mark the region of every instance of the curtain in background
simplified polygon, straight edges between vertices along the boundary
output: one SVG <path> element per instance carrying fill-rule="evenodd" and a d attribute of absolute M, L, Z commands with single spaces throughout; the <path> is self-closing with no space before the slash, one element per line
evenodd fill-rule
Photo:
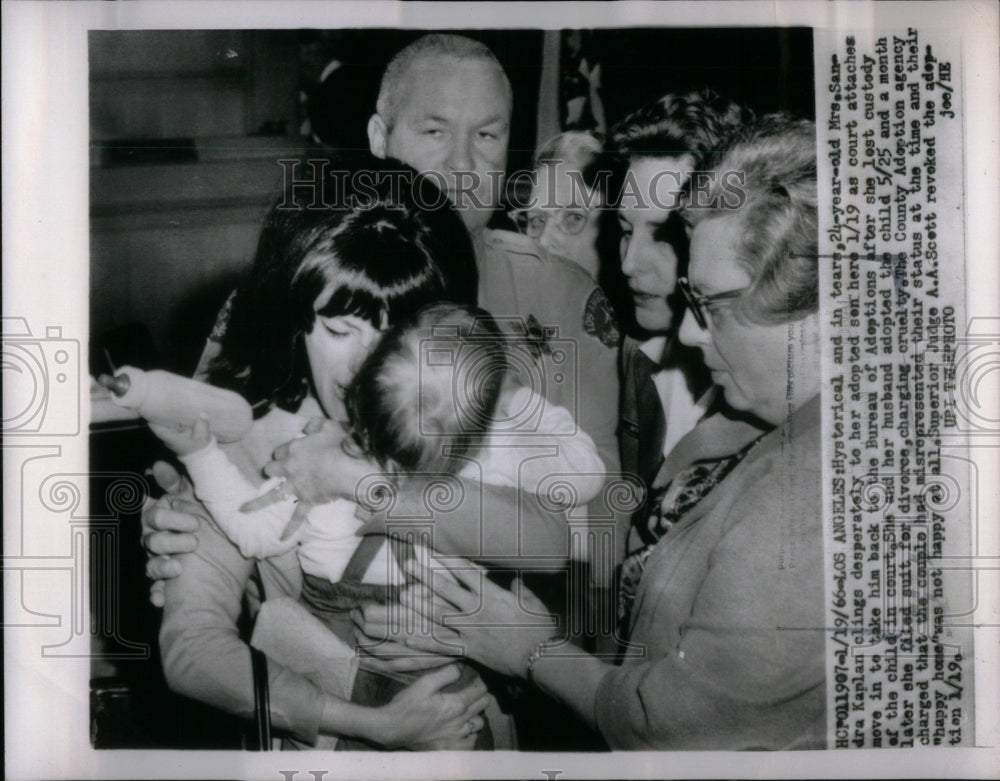
<path fill-rule="evenodd" d="M 536 148 L 540 148 L 545 141 L 563 130 L 593 130 L 606 133 L 607 123 L 601 92 L 601 60 L 593 33 L 585 30 L 564 30 L 544 32 L 542 67 L 539 89 Z"/>

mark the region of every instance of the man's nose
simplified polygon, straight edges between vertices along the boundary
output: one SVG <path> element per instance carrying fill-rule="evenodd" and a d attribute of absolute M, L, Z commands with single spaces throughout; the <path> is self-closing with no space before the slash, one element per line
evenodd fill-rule
<path fill-rule="evenodd" d="M 710 335 L 706 329 L 701 328 L 691 311 L 688 305 L 684 310 L 678 336 L 681 342 L 686 345 L 692 347 L 701 347 L 711 341 Z"/>
<path fill-rule="evenodd" d="M 456 133 L 449 149 L 449 153 L 447 162 L 449 167 L 452 171 L 470 171 L 473 165 L 472 135 L 468 133 Z"/>

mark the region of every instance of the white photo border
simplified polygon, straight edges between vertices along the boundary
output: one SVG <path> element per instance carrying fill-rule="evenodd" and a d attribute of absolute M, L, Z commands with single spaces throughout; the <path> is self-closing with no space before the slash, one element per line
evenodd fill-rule
<path fill-rule="evenodd" d="M 424 28 L 499 27 L 545 29 L 641 26 L 804 26 L 847 30 L 858 26 L 890 30 L 916 27 L 932 38 L 935 30 L 962 35 L 966 196 L 967 302 L 969 317 L 998 318 L 1000 207 L 996 184 L 1000 180 L 998 48 L 998 8 L 991 3 L 959 2 L 898 3 L 718 2 L 661 4 L 653 2 L 590 3 L 190 2 L 91 3 L 3 2 L 3 316 L 25 318 L 34 330 L 59 325 L 64 338 L 79 340 L 81 355 L 85 355 L 89 269 L 87 32 L 92 29 L 415 27 Z M 1000 689 L 997 568 L 985 576 L 989 590 L 983 597 L 992 618 L 976 637 L 976 715 L 978 748 L 735 754 L 719 752 L 583 754 L 319 754 L 94 750 L 89 743 L 89 658 L 42 659 L 37 633 L 30 627 L 4 628 L 6 776 L 10 778 L 287 778 L 281 771 L 297 770 L 296 778 L 315 778 L 308 771 L 327 768 L 326 777 L 434 778 L 773 777 L 987 777 L 1000 765 L 1000 726 L 996 694 Z M 16 443 L 4 442 L 4 559 L 14 556 L 30 523 L 29 511 L 14 501 L 26 456 Z M 80 434 L 34 441 L 42 457 L 58 457 L 64 470 L 86 473 L 89 400 L 81 377 L 79 407 Z M 999 450 L 987 448 L 973 454 L 982 475 L 1000 474 Z M 1000 535 L 995 527 L 980 539 L 981 550 L 1000 556 Z M 995 488 L 981 516 L 996 518 L 999 503 Z M 5 588 L 5 616 L 10 614 L 19 595 Z M 65 557 L 67 552 L 54 543 L 49 557 Z"/>

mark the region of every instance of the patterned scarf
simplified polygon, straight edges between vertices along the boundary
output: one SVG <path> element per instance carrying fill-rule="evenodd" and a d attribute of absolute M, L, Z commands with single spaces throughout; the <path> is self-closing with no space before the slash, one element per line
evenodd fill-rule
<path fill-rule="evenodd" d="M 639 584 L 647 561 L 656 545 L 667 534 L 674 524 L 704 498 L 728 475 L 762 438 L 757 438 L 736 453 L 722 458 L 701 460 L 682 470 L 667 485 L 652 490 L 647 507 L 649 512 L 642 537 L 653 541 L 626 557 L 622 566 L 618 594 L 617 615 L 619 623 L 619 637 L 625 637 Z"/>

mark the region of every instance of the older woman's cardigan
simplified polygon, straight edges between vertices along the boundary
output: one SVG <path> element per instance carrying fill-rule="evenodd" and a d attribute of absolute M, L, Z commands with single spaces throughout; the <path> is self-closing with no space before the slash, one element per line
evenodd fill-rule
<path fill-rule="evenodd" d="M 596 699 L 596 722 L 612 749 L 769 749 L 822 748 L 825 744 L 825 640 L 823 522 L 820 458 L 820 407 L 818 395 L 795 413 L 786 424 L 764 436 L 737 468 L 668 532 L 648 559 L 633 609 L 627 654 L 622 665 L 603 678 Z M 746 425 L 717 418 L 704 421 L 676 447 L 669 460 L 681 467 L 731 437 L 733 451 L 746 441 Z M 704 437 L 704 426 L 715 427 L 717 436 Z"/>

